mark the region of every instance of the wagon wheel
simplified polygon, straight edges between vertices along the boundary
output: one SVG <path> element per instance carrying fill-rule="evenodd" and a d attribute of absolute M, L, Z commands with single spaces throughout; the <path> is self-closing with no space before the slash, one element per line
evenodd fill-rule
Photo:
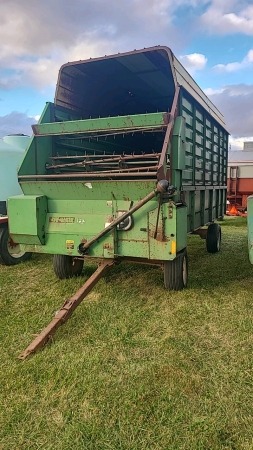
<path fill-rule="evenodd" d="M 21 262 L 23 262 L 31 258 L 32 254 L 33 253 L 22 251 L 19 244 L 14 243 L 9 234 L 8 227 L 4 226 L 3 228 L 0 228 L 0 263 L 8 266 L 15 265 Z"/>
<path fill-rule="evenodd" d="M 184 289 L 187 285 L 188 277 L 188 258 L 186 249 L 179 253 L 174 260 L 170 261 L 164 261 L 164 284 L 166 289 L 170 290 L 174 290 L 176 291 Z"/>
<path fill-rule="evenodd" d="M 84 263 L 83 259 L 76 258 L 69 255 L 60 255 L 56 254 L 53 258 L 53 266 L 56 276 L 61 279 L 71 278 L 72 277 L 81 275 Z"/>
<path fill-rule="evenodd" d="M 216 253 L 220 251 L 221 243 L 221 228 L 218 224 L 214 223 L 213 223 L 208 226 L 206 237 L 206 248 L 209 253 Z"/>

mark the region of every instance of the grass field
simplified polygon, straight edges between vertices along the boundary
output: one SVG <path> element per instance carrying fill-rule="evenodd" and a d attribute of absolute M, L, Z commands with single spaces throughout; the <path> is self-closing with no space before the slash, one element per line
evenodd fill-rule
<path fill-rule="evenodd" d="M 82 277 L 68 281 L 59 281 L 53 273 L 51 256 L 34 255 L 31 261 L 15 267 L 0 266 L 0 304 L 1 310 L 0 329 L 1 351 L 0 408 L 0 449 L 86 450 L 135 450 L 139 449 L 162 450 L 253 449 L 253 268 L 248 261 L 246 218 L 227 218 L 222 224 L 222 248 L 219 254 L 206 254 L 204 241 L 197 236 L 189 237 L 189 286 L 184 292 L 165 292 L 162 272 L 157 268 L 124 264 L 114 267 L 98 284 L 66 324 L 58 330 L 52 343 L 23 363 L 16 358 L 32 340 L 32 334 L 40 332 L 48 323 L 64 300 L 73 294 L 93 271 L 96 266 L 87 266 Z"/>

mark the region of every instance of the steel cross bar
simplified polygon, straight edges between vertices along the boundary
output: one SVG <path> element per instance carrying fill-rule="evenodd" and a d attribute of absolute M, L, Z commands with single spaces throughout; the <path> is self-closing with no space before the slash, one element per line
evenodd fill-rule
<path fill-rule="evenodd" d="M 160 112 L 158 113 L 154 113 L 134 115 L 101 118 L 80 120 L 48 123 L 43 123 L 32 125 L 32 128 L 35 136 L 63 135 L 68 134 L 88 133 L 93 132 L 115 131 L 116 132 L 120 130 L 136 130 L 146 128 L 154 129 L 163 126 L 167 126 L 169 119 L 169 114 L 164 112 Z"/>
<path fill-rule="evenodd" d="M 35 352 L 40 348 L 44 346 L 51 338 L 58 328 L 68 320 L 74 311 L 88 294 L 92 289 L 102 276 L 106 270 L 114 264 L 114 260 L 104 260 L 99 264 L 97 269 L 78 291 L 69 299 L 65 301 L 61 308 L 56 314 L 52 320 L 47 326 L 34 340 L 18 358 L 22 360 L 26 359 L 30 355 Z"/>
<path fill-rule="evenodd" d="M 92 156 L 90 157 L 81 157 L 83 158 L 87 158 L 81 161 L 73 163 L 58 164 L 48 165 L 45 167 L 48 169 L 60 168 L 71 167 L 83 167 L 86 165 L 92 166 L 97 165 L 101 165 L 101 163 L 116 162 L 120 162 L 136 160 L 142 159 L 153 158 L 159 158 L 160 154 L 161 153 L 148 153 L 150 154 L 132 155 L 127 155 L 111 156 L 110 159 L 107 155 L 107 159 L 105 159 L 99 155 L 100 159 L 94 161 Z M 52 158 L 60 160 L 65 158 L 63 157 L 52 157 Z"/>
<path fill-rule="evenodd" d="M 20 175 L 18 178 L 19 181 L 24 180 L 37 179 L 35 180 L 53 179 L 51 180 L 69 179 L 73 178 L 74 179 L 84 179 L 84 180 L 96 178 L 106 178 L 110 179 L 114 177 L 135 177 L 139 176 L 152 177 L 152 179 L 156 178 L 157 170 L 153 171 L 150 170 L 151 167 L 149 167 L 149 171 L 145 172 L 140 171 L 140 169 L 136 167 L 136 172 L 118 172 L 120 171 L 115 172 L 111 171 L 112 172 L 105 172 L 101 171 L 97 172 L 75 172 L 77 173 L 71 172 L 58 174 L 34 175 Z"/>

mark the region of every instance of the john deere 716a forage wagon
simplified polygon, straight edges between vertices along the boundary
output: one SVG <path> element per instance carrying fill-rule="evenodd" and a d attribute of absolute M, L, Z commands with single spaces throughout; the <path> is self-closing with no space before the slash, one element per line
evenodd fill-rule
<path fill-rule="evenodd" d="M 160 46 L 131 52 L 64 64 L 60 69 L 54 103 L 47 103 L 38 124 L 32 127 L 34 135 L 19 170 L 19 182 L 25 195 L 9 198 L 8 209 L 11 236 L 27 252 L 54 253 L 54 270 L 59 279 L 80 274 L 85 260 L 94 259 L 99 262 L 100 273 L 115 261 L 126 260 L 159 265 L 164 271 L 165 288 L 177 290 L 184 288 L 187 282 L 187 233 L 196 232 L 206 239 L 207 251 L 213 253 L 220 250 L 220 227 L 212 221 L 223 216 L 226 208 L 226 185 L 228 134 L 221 114 L 178 61 L 169 48 Z M 199 228 L 208 225 L 206 231 Z"/>

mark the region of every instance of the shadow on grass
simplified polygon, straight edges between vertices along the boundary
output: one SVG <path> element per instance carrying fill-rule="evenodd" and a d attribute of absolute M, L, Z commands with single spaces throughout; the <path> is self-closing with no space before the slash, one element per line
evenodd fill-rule
<path fill-rule="evenodd" d="M 243 227 L 245 228 L 247 225 L 247 217 L 229 216 L 225 216 L 224 220 L 222 221 L 216 222 L 219 223 L 222 227 L 234 227 L 238 228 Z"/>
<path fill-rule="evenodd" d="M 234 282 L 241 282 L 246 279 L 253 280 L 253 268 L 249 262 L 248 258 L 247 237 L 247 231 L 246 226 L 247 218 L 243 217 L 225 217 L 223 221 L 219 222 L 222 228 L 222 242 L 221 251 L 216 254 L 207 254 L 205 241 L 194 235 L 190 236 L 188 240 L 189 275 L 188 288 L 196 289 L 200 288 L 210 290 L 214 289 L 220 286 L 227 286 Z M 119 286 L 124 282 L 124 288 L 128 287 L 131 288 L 133 284 L 140 286 L 142 281 L 146 289 L 149 288 L 159 287 L 166 292 L 163 283 L 163 273 L 160 267 L 134 263 L 122 262 L 108 269 L 103 278 L 106 284 L 112 283 Z M 33 267 L 34 264 L 43 266 L 47 262 L 49 266 L 52 262 L 52 255 L 34 254 L 31 260 L 24 263 L 29 267 Z M 80 278 L 83 283 L 93 274 L 97 267 L 97 263 L 85 261 L 83 273 Z"/>
<path fill-rule="evenodd" d="M 247 237 L 246 233 L 245 218 L 227 218 L 221 222 L 222 230 L 222 241 L 221 252 L 214 254 L 207 253 L 206 248 L 205 241 L 196 236 L 190 236 L 188 242 L 189 274 L 188 288 L 195 289 L 199 288 L 209 290 L 228 286 L 235 282 L 239 283 L 247 279 L 253 282 L 253 269 L 248 259 Z M 130 287 L 137 280 L 142 279 L 146 287 L 154 288 L 154 286 L 162 288 L 166 291 L 163 285 L 163 274 L 160 267 L 123 262 L 114 266 L 105 274 L 104 279 L 106 283 L 111 283 L 120 285 L 123 282 Z M 84 273 L 89 277 L 94 271 L 94 266 L 87 266 Z"/>

